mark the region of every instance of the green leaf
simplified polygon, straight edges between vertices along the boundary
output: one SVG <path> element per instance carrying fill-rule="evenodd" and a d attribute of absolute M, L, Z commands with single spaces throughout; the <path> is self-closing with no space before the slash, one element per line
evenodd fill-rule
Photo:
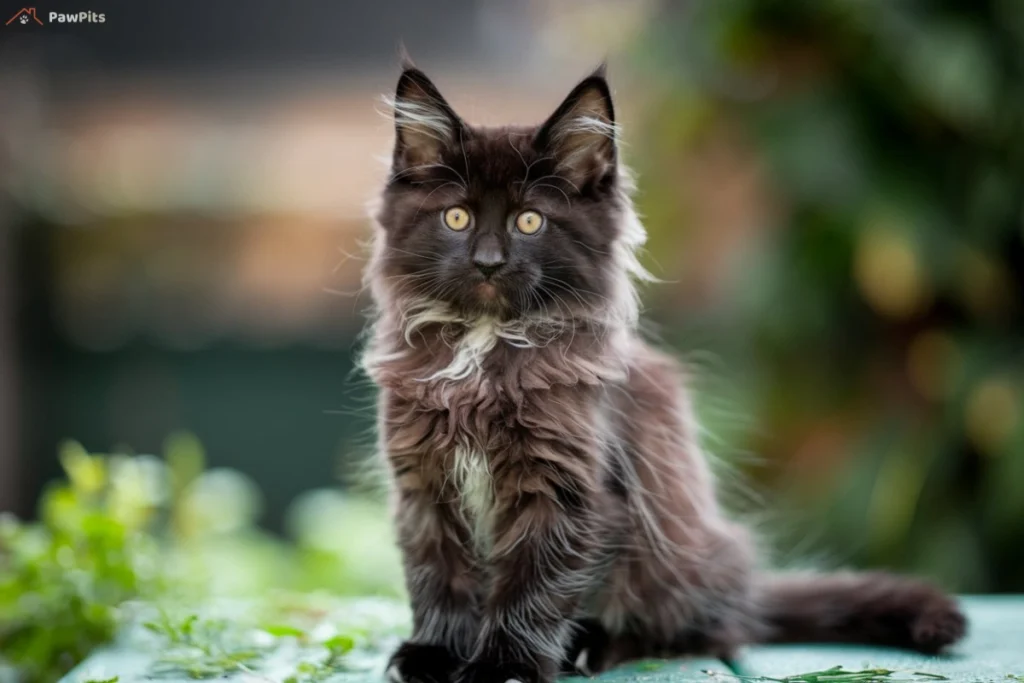
<path fill-rule="evenodd" d="M 277 637 L 290 637 L 303 638 L 306 636 L 306 632 L 298 628 L 286 625 L 271 625 L 262 627 L 262 630 L 271 635 Z"/>
<path fill-rule="evenodd" d="M 332 655 L 338 655 L 350 652 L 355 646 L 355 641 L 352 637 L 345 635 L 338 635 L 324 641 L 323 645 L 330 651 Z"/>
<path fill-rule="evenodd" d="M 186 637 L 190 636 L 193 632 L 193 627 L 195 623 L 198 619 L 198 616 L 193 614 L 185 618 L 180 627 L 180 632 Z"/>

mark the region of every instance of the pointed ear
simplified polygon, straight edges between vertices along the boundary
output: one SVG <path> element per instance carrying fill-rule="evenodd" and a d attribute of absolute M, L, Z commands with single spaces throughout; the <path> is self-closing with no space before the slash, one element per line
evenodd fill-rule
<path fill-rule="evenodd" d="M 438 163 L 445 148 L 458 140 L 464 124 L 451 108 L 434 85 L 423 72 L 407 63 L 398 83 L 393 104 L 396 134 L 393 162 L 393 170 L 398 171 L 419 165 Z"/>
<path fill-rule="evenodd" d="M 602 65 L 599 69 L 579 83 L 538 131 L 534 143 L 537 148 L 554 157 L 560 173 L 580 189 L 590 183 L 602 180 L 615 171 L 617 158 L 616 129 L 612 101 Z"/>

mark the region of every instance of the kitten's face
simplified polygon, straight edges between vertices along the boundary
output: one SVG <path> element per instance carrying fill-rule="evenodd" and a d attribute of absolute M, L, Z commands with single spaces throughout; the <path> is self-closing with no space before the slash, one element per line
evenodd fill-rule
<path fill-rule="evenodd" d="M 491 314 L 504 318 L 553 315 L 567 317 L 601 305 L 607 294 L 612 239 L 616 236 L 619 201 L 612 107 L 605 79 L 597 74 L 583 81 L 545 124 L 531 128 L 482 129 L 469 126 L 457 117 L 423 73 L 410 68 L 402 74 L 396 96 L 397 133 L 393 167 L 379 220 L 386 232 L 382 268 L 389 285 L 418 300 L 444 302 L 463 315 Z"/>

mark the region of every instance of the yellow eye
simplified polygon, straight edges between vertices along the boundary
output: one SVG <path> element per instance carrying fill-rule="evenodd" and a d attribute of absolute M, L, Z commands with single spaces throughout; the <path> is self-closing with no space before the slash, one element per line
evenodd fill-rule
<path fill-rule="evenodd" d="M 531 210 L 527 210 L 519 214 L 516 218 L 516 227 L 521 233 L 529 235 L 537 232 L 542 227 L 544 220 L 541 214 Z"/>
<path fill-rule="evenodd" d="M 452 207 L 445 210 L 443 214 L 443 220 L 446 226 L 451 229 L 457 231 L 461 231 L 468 227 L 470 220 L 470 216 L 469 211 L 461 207 Z"/>

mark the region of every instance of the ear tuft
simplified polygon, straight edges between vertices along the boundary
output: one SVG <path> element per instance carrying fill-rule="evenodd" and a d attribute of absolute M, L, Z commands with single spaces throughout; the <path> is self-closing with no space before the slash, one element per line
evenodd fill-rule
<path fill-rule="evenodd" d="M 419 165 L 438 163 L 445 148 L 456 140 L 463 124 L 428 77 L 420 70 L 412 66 L 410 62 L 401 74 L 393 103 L 396 137 L 394 153 L 394 170 L 397 171 Z"/>
<path fill-rule="evenodd" d="M 415 65 L 405 45 L 404 41 L 399 41 L 397 48 L 397 52 L 401 68 L 403 72 L 415 69 Z"/>
<path fill-rule="evenodd" d="M 617 167 L 617 131 L 610 91 L 604 76 L 605 67 L 602 63 L 595 72 L 579 83 L 539 130 L 535 139 L 535 145 L 554 156 L 560 172 L 581 191 L 585 185 L 604 179 Z"/>

